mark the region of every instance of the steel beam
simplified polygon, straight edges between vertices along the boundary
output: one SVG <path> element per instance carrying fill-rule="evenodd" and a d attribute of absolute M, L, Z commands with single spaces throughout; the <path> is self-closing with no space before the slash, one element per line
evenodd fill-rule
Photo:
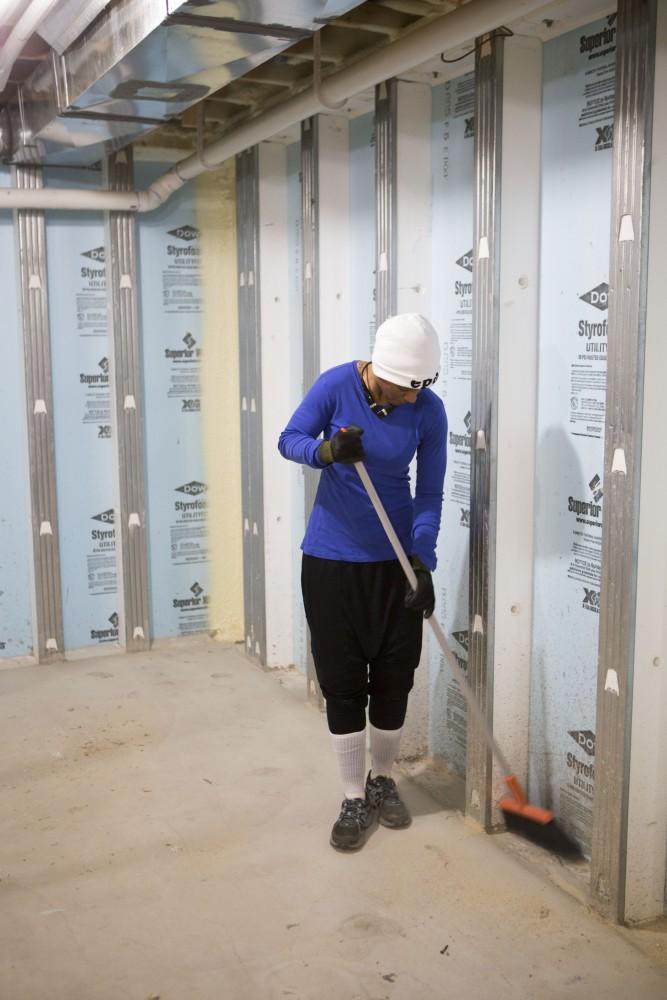
<path fill-rule="evenodd" d="M 375 155 L 376 203 L 376 327 L 396 312 L 397 287 L 396 272 L 396 227 L 397 207 L 396 184 L 397 155 L 396 136 L 397 104 L 397 80 L 391 79 L 378 85 L 375 90 Z"/>
<path fill-rule="evenodd" d="M 642 416 L 643 408 L 650 181 L 655 57 L 656 0 L 620 0 L 618 8 L 613 162 L 607 394 L 606 404 L 600 629 L 597 693 L 596 775 L 593 811 L 591 893 L 595 907 L 607 918 L 623 922 L 625 914 L 631 731 L 635 657 L 635 632 L 637 605 L 637 571 L 641 470 Z"/>
<path fill-rule="evenodd" d="M 473 252 L 474 256 L 471 418 L 471 516 L 470 520 L 469 629 L 470 640 L 468 680 L 490 726 L 493 718 L 493 692 L 496 516 L 498 356 L 499 347 L 500 195 L 502 124 L 503 39 L 499 37 L 481 37 L 476 52 Z M 466 813 L 485 829 L 491 826 L 492 759 L 480 727 L 469 717 L 467 741 Z"/>
<path fill-rule="evenodd" d="M 62 659 L 64 644 L 56 483 L 54 416 L 48 305 L 46 240 L 44 211 L 21 209 L 14 212 L 18 262 L 20 317 L 23 336 L 27 418 L 33 571 L 33 652 L 40 663 Z M 43 183 L 41 167 L 19 166 L 12 171 L 17 189 L 42 189 Z M 5 431 L 17 433 L 17 427 Z"/>
<path fill-rule="evenodd" d="M 142 363 L 138 311 L 138 285 L 136 217 L 130 212 L 110 212 L 105 215 L 107 258 L 107 290 L 112 396 L 113 436 L 115 457 L 117 553 L 121 624 L 119 634 L 127 652 L 143 651 L 149 647 L 150 637 L 146 510 Z M 132 149 L 128 148 L 108 156 L 105 165 L 106 186 L 113 191 L 132 191 L 133 179 Z"/>
<path fill-rule="evenodd" d="M 308 391 L 320 373 L 319 272 L 319 193 L 318 174 L 319 152 L 319 119 L 317 115 L 303 121 L 301 125 L 302 262 L 303 395 Z M 306 679 L 308 696 L 322 708 L 323 698 L 316 675 L 308 633 L 306 657 Z M 319 472 L 303 466 L 304 480 L 305 522 L 307 524 L 311 513 L 319 480 Z"/>
<path fill-rule="evenodd" d="M 242 498 L 246 653 L 266 665 L 266 629 L 265 596 L 263 482 L 261 371 L 261 331 L 259 289 L 259 202 L 258 183 L 259 171 L 257 147 L 252 147 L 236 157 L 237 232 L 239 300 L 239 333 L 241 416 Z"/>

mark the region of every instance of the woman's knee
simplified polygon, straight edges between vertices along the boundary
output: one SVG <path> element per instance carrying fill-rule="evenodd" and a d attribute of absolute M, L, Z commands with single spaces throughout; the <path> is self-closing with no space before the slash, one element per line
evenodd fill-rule
<path fill-rule="evenodd" d="M 366 709 L 368 698 L 366 690 L 349 693 L 333 693 L 323 689 L 322 693 L 326 701 L 327 719 L 330 731 L 335 734 L 342 734 L 361 731 L 366 726 Z"/>
<path fill-rule="evenodd" d="M 391 696 L 377 696 L 371 695 L 369 711 L 369 721 L 376 729 L 393 730 L 401 728 L 404 722 L 407 710 L 409 691 L 397 692 Z"/>

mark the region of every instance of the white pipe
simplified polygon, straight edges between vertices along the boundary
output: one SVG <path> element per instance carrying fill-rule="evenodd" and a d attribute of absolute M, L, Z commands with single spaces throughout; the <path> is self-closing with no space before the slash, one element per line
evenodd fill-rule
<path fill-rule="evenodd" d="M 23 189 L 8 187 L 0 187 L 0 209 L 55 210 L 90 211 L 139 211 L 140 194 L 134 191 L 126 192 L 105 191 L 73 188 L 64 189 L 52 187 L 37 189 Z"/>
<path fill-rule="evenodd" d="M 60 0 L 33 0 L 16 23 L 9 34 L 0 50 L 0 92 L 4 91 L 16 60 L 27 42 L 42 21 Z"/>
<path fill-rule="evenodd" d="M 36 190 L 0 189 L 0 206 L 15 208 L 54 208 L 80 210 L 121 210 L 147 212 L 158 207 L 186 182 L 248 148 L 271 137 L 295 123 L 324 110 L 312 88 L 269 110 L 210 145 L 201 153 L 188 156 L 160 177 L 146 191 L 125 193 L 47 188 Z M 335 103 L 351 97 L 389 78 L 410 70 L 439 54 L 469 42 L 478 36 L 549 5 L 553 0 L 474 0 L 470 3 L 414 31 L 356 63 L 327 77 L 321 85 L 321 95 L 327 103 Z M 53 195 L 60 196 L 55 206 L 51 200 Z"/>

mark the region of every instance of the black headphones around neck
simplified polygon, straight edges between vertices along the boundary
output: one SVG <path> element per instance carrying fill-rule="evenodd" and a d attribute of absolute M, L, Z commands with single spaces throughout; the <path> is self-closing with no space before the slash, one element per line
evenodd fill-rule
<path fill-rule="evenodd" d="M 386 418 L 394 407 L 390 404 L 380 404 L 375 401 L 364 379 L 364 375 L 371 363 L 367 362 L 361 372 L 361 380 L 364 393 L 367 403 L 374 414 L 380 418 Z"/>

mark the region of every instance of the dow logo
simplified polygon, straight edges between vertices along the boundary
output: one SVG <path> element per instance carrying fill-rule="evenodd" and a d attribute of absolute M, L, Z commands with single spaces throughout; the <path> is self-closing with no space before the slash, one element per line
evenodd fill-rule
<path fill-rule="evenodd" d="M 597 134 L 594 147 L 594 152 L 596 152 L 613 148 L 614 130 L 613 123 L 598 127 L 597 125 L 596 130 Z"/>
<path fill-rule="evenodd" d="M 594 589 L 584 587 L 584 597 L 582 603 L 582 608 L 591 612 L 599 614 L 600 608 L 600 592 Z"/>
<path fill-rule="evenodd" d="M 98 363 L 98 366 L 104 374 L 109 374 L 109 361 L 107 357 L 103 357 Z"/>
<path fill-rule="evenodd" d="M 581 300 L 602 311 L 608 310 L 609 287 L 606 282 L 602 282 L 597 286 L 579 297 Z"/>
<path fill-rule="evenodd" d="M 468 509 L 460 508 L 461 512 L 460 525 L 466 528 L 470 528 L 470 510 Z"/>
<path fill-rule="evenodd" d="M 474 137 L 475 131 L 475 121 L 474 116 L 469 118 L 465 118 L 465 122 L 464 139 Z"/>
<path fill-rule="evenodd" d="M 111 439 L 112 435 L 111 430 L 111 425 L 98 425 L 98 439 Z"/>
<path fill-rule="evenodd" d="M 190 589 L 194 596 L 197 598 L 203 593 L 203 588 L 199 584 L 196 580 Z"/>
<path fill-rule="evenodd" d="M 187 332 L 185 336 L 182 339 L 188 349 L 192 349 L 196 343 L 195 339 L 190 332 Z"/>
<path fill-rule="evenodd" d="M 96 262 L 105 263 L 105 248 L 103 246 L 80 253 L 81 255 L 90 259 Z"/>
<path fill-rule="evenodd" d="M 596 740 L 595 733 L 589 730 L 583 731 L 573 730 L 575 731 L 568 731 L 568 733 L 571 737 L 586 754 L 590 756 L 595 756 L 595 752 Z"/>
<path fill-rule="evenodd" d="M 197 496 L 207 491 L 207 485 L 198 481 L 192 481 L 174 489 L 177 491 L 185 494 Z"/>
<path fill-rule="evenodd" d="M 114 509 L 109 509 L 94 516 L 90 518 L 103 523 L 110 524 L 115 524 L 115 513 Z"/>
<path fill-rule="evenodd" d="M 458 644 L 464 648 L 467 653 L 469 650 L 469 630 L 458 630 L 451 633 L 452 636 Z"/>
<path fill-rule="evenodd" d="M 457 265 L 471 272 L 472 272 L 473 268 L 473 253 L 472 249 L 461 256 L 456 262 Z"/>
<path fill-rule="evenodd" d="M 113 628 L 117 628 L 119 623 L 119 617 L 117 613 L 118 612 L 114 612 L 109 618 L 108 620 L 111 624 Z"/>
<path fill-rule="evenodd" d="M 471 411 L 469 410 L 464 418 L 464 423 L 468 432 L 470 431 L 472 422 Z"/>
<path fill-rule="evenodd" d="M 168 231 L 168 234 L 173 236 L 178 239 L 188 242 L 198 239 L 199 235 L 199 231 L 195 226 L 187 225 Z"/>

